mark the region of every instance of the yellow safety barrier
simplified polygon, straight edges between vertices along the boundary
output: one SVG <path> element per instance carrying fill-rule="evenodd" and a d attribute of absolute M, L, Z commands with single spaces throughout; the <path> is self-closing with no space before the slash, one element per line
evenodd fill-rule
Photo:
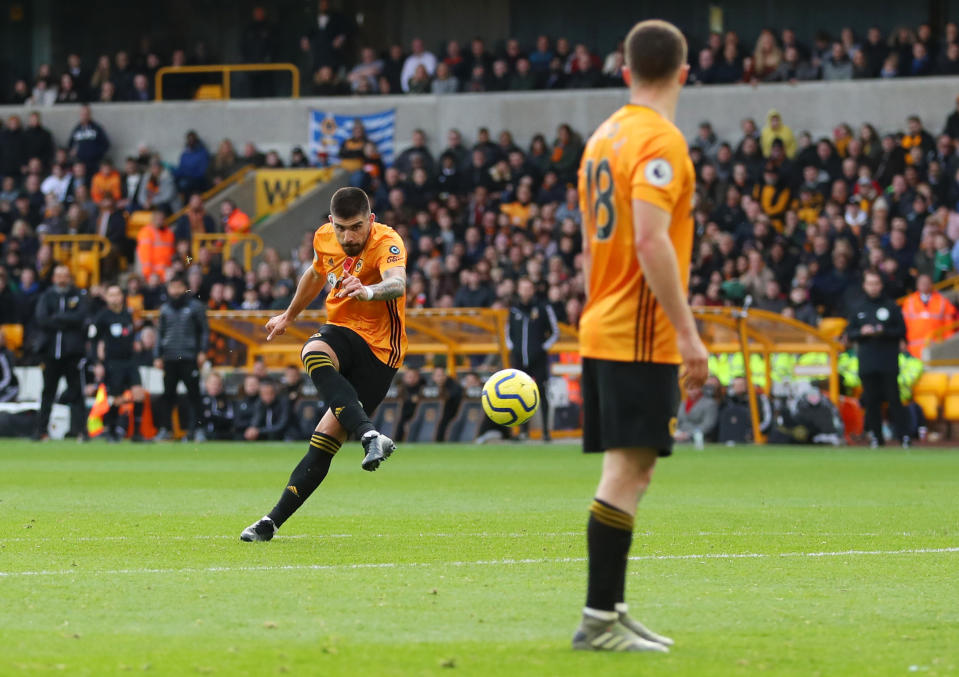
<path fill-rule="evenodd" d="M 830 399 L 839 403 L 838 357 L 843 347 L 828 334 L 798 321 L 765 311 L 733 308 L 693 308 L 701 335 L 710 353 L 743 353 L 744 365 L 749 365 L 751 356 L 756 353 L 765 357 L 766 382 L 771 384 L 771 356 L 776 353 L 824 353 L 829 356 L 828 373 Z M 410 355 L 445 356 L 447 371 L 452 375 L 469 363 L 467 356 L 484 355 L 497 356 L 499 365 L 509 365 L 509 353 L 505 341 L 508 313 L 506 309 L 461 308 L 457 309 L 409 309 L 405 315 Z M 280 311 L 210 311 L 207 315 L 211 331 L 235 340 L 246 348 L 246 365 L 251 368 L 258 357 L 273 367 L 298 363 L 302 346 L 326 320 L 325 310 L 306 310 L 285 333 L 267 344 L 264 324 Z M 578 334 L 574 327 L 561 323 L 559 338 L 549 351 L 553 353 L 579 353 Z M 751 370 L 747 368 L 744 373 L 749 387 L 754 439 L 759 442 L 764 441 L 759 426 L 758 408 Z M 142 313 L 145 318 L 156 317 L 156 311 Z M 495 361 L 487 367 L 497 368 Z"/>
<path fill-rule="evenodd" d="M 107 256 L 111 250 L 111 245 L 108 239 L 100 235 L 84 234 L 74 235 L 41 235 L 42 243 L 51 245 L 53 259 L 69 266 L 77 285 L 82 287 L 100 284 L 100 260 Z"/>
<path fill-rule="evenodd" d="M 200 248 L 206 245 L 215 253 L 222 253 L 224 260 L 231 258 L 232 247 L 242 247 L 243 265 L 245 270 L 250 270 L 252 266 L 252 259 L 261 253 L 264 247 L 263 239 L 259 235 L 252 233 L 235 233 L 231 234 L 217 233 L 193 233 L 192 238 L 192 258 L 197 258 Z"/>
<path fill-rule="evenodd" d="M 292 63 L 262 63 L 260 64 L 214 64 L 202 66 L 169 66 L 160 68 L 155 74 L 155 92 L 157 101 L 163 101 L 163 90 L 162 85 L 163 77 L 170 74 L 201 73 L 220 73 L 222 77 L 222 98 L 231 99 L 230 74 L 237 72 L 252 72 L 285 71 L 290 73 L 292 79 L 291 98 L 298 98 L 300 85 L 299 69 Z M 206 93 L 205 98 L 215 98 Z"/>

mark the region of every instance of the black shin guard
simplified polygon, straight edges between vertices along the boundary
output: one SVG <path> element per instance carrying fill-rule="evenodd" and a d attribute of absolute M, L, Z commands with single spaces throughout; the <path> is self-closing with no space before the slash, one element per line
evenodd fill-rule
<path fill-rule="evenodd" d="M 277 504 L 268 515 L 279 528 L 307 499 L 316 489 L 325 478 L 329 470 L 333 458 L 342 444 L 336 439 L 322 433 L 314 433 L 307 453 L 293 471 L 288 484 Z"/>
<path fill-rule="evenodd" d="M 587 530 L 588 552 L 588 588 L 586 606 L 595 610 L 614 611 L 616 603 L 623 603 L 628 554 L 631 545 L 634 520 L 632 516 L 609 504 L 595 498 L 591 506 Z"/>
<path fill-rule="evenodd" d="M 349 432 L 359 437 L 375 428 L 360 404 L 356 390 L 345 377 L 336 370 L 331 359 L 326 353 L 315 351 L 306 354 L 303 358 L 303 363 L 317 390 L 341 425 Z"/>

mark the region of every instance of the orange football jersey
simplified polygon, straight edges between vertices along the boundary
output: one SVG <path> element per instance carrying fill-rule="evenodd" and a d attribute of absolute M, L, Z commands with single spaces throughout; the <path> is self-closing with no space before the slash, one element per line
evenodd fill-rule
<path fill-rule="evenodd" d="M 350 270 L 365 286 L 382 282 L 382 273 L 391 268 L 406 265 L 407 253 L 402 239 L 391 227 L 374 222 L 366 247 L 358 257 L 348 257 L 337 242 L 332 224 L 328 223 L 317 229 L 314 238 L 314 271 L 326 278 L 332 289 L 326 299 L 328 323 L 348 328 L 356 332 L 367 342 L 375 356 L 390 367 L 397 368 L 401 365 L 408 346 L 405 328 L 405 295 L 388 301 L 363 301 L 346 297 L 337 299 L 338 285 L 345 273 L 344 265 L 349 263 Z"/>
<path fill-rule="evenodd" d="M 605 121 L 591 137 L 585 149 L 579 173 L 579 192 L 584 234 L 590 241 L 590 274 L 587 282 L 588 300 L 580 322 L 580 348 L 583 356 L 599 359 L 677 364 L 681 362 L 674 329 L 647 284 L 636 254 L 632 204 L 633 199 L 645 201 L 671 213 L 669 236 L 675 249 L 683 286 L 687 290 L 694 234 L 692 211 L 695 175 L 685 139 L 674 124 L 652 109 L 644 106 L 625 105 Z"/>

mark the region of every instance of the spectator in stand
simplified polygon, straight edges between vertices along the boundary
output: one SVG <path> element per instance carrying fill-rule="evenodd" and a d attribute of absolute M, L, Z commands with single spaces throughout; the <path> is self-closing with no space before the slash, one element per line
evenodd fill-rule
<path fill-rule="evenodd" d="M 445 369 L 441 367 L 435 367 L 432 373 L 432 381 L 437 390 L 437 395 L 444 403 L 441 418 L 438 426 L 437 441 L 446 441 L 446 431 L 458 412 L 464 395 L 464 389 L 455 379 L 450 377 Z"/>
<path fill-rule="evenodd" d="M 331 9 L 329 0 L 319 0 L 316 24 L 308 37 L 309 44 L 313 58 L 313 70 L 317 71 L 324 66 L 336 70 L 342 67 L 346 60 L 345 55 L 349 39 L 354 31 L 354 25 L 341 13 Z"/>
<path fill-rule="evenodd" d="M 490 307 L 495 298 L 493 291 L 488 285 L 483 283 L 479 271 L 468 269 L 462 272 L 460 278 L 461 285 L 456 293 L 454 302 L 456 307 L 463 308 L 483 308 Z"/>
<path fill-rule="evenodd" d="M 14 358 L 11 352 L 6 348 L 6 336 L 4 332 L 0 332 L 0 403 L 16 402 L 19 395 L 19 382 L 14 369 Z M 5 270 L 0 273 L 0 279 L 5 280 Z"/>
<path fill-rule="evenodd" d="M 376 86 L 376 82 L 383 70 L 383 60 L 378 58 L 374 49 L 370 47 L 364 47 L 361 51 L 361 61 L 349 71 L 347 78 L 355 94 L 360 88 L 361 84 L 365 82 L 371 91 L 375 90 Z"/>
<path fill-rule="evenodd" d="M 93 176 L 90 189 L 90 196 L 93 201 L 98 204 L 108 195 L 112 198 L 114 202 L 118 202 L 122 197 L 122 179 L 119 173 L 113 168 L 113 164 L 108 159 L 104 159 L 100 165 L 99 171 Z"/>
<path fill-rule="evenodd" d="M 771 109 L 767 114 L 767 121 L 761 132 L 761 142 L 762 154 L 767 157 L 771 154 L 773 141 L 779 138 L 783 144 L 786 156 L 791 159 L 796 156 L 797 148 L 796 140 L 792 130 L 788 126 L 783 123 L 780 113 L 776 109 Z"/>
<path fill-rule="evenodd" d="M 421 64 L 416 66 L 414 73 L 407 83 L 407 93 L 412 94 L 426 94 L 430 92 L 431 82 L 431 78 L 424 65 Z"/>
<path fill-rule="evenodd" d="M 193 234 L 199 233 L 203 234 L 217 232 L 215 221 L 211 215 L 206 211 L 204 202 L 200 193 L 191 193 L 186 210 L 177 220 L 174 227 L 174 234 L 177 241 L 183 240 L 192 241 Z"/>
<path fill-rule="evenodd" d="M 398 155 L 393 165 L 404 175 L 410 176 L 415 163 L 419 162 L 428 175 L 433 175 L 435 163 L 433 157 L 426 144 L 426 137 L 425 132 L 421 129 L 414 129 L 412 136 L 412 145 Z"/>
<path fill-rule="evenodd" d="M 447 94 L 456 93 L 459 89 L 459 82 L 451 72 L 449 67 L 445 61 L 438 64 L 436 70 L 436 77 L 432 81 L 430 85 L 430 91 L 434 94 Z"/>
<path fill-rule="evenodd" d="M 753 63 L 755 70 L 755 77 L 761 80 L 772 74 L 779 66 L 783 56 L 782 51 L 776 43 L 776 38 L 770 30 L 764 28 L 758 37 L 753 55 Z"/>
<path fill-rule="evenodd" d="M 715 56 L 712 50 L 705 48 L 699 51 L 696 66 L 690 69 L 689 75 L 687 79 L 687 85 L 700 85 L 713 84 L 717 82 L 717 76 L 715 64 Z"/>
<path fill-rule="evenodd" d="M 688 389 L 686 399 L 681 403 L 677 414 L 675 439 L 680 442 L 687 442 L 695 438 L 711 438 L 715 431 L 718 422 L 719 412 L 719 404 L 710 384 L 701 388 Z"/>
<path fill-rule="evenodd" d="M 909 352 L 916 357 L 922 357 L 922 350 L 929 339 L 944 340 L 955 334 L 952 326 L 959 317 L 955 306 L 939 292 L 934 289 L 931 277 L 922 273 L 917 279 L 915 292 L 907 296 L 902 306 L 902 311 L 906 328 L 906 336 Z"/>
<path fill-rule="evenodd" d="M 100 198 L 99 212 L 96 218 L 95 233 L 110 240 L 111 251 L 103 260 L 101 266 L 104 279 L 113 280 L 119 269 L 119 257 L 123 257 L 132 264 L 133 256 L 132 240 L 126 235 L 127 221 L 123 211 L 116 208 L 116 202 L 111 193 L 106 193 Z"/>
<path fill-rule="evenodd" d="M 276 384 L 271 380 L 262 380 L 259 386 L 259 397 L 254 409 L 251 424 L 244 431 L 243 438 L 248 441 L 283 441 L 290 419 L 290 408 L 288 400 L 284 397 L 278 397 Z"/>
<path fill-rule="evenodd" d="M 57 91 L 57 95 L 55 101 L 56 104 L 74 104 L 81 101 L 81 97 L 75 88 L 72 76 L 68 73 L 63 73 L 60 78 L 60 85 Z"/>
<path fill-rule="evenodd" d="M 551 49 L 549 37 L 545 35 L 541 35 L 537 37 L 536 48 L 529 56 L 529 60 L 531 68 L 536 77 L 542 82 L 545 78 L 554 55 Z"/>
<path fill-rule="evenodd" d="M 140 278 L 147 280 L 153 275 L 157 275 L 162 282 L 165 278 L 168 270 L 172 264 L 175 250 L 175 240 L 173 231 L 167 225 L 164 212 L 160 210 L 153 210 L 151 217 L 151 222 L 141 228 L 137 235 L 136 259 L 140 265 Z"/>
<path fill-rule="evenodd" d="M 355 118 L 353 122 L 350 136 L 341 143 L 339 151 L 340 164 L 343 169 L 354 174 L 351 183 L 355 185 L 357 181 L 356 173 L 361 171 L 365 161 L 364 149 L 368 140 L 365 129 L 361 119 Z"/>
<path fill-rule="evenodd" d="M 21 127 L 21 121 L 19 116 L 13 115 L 7 119 L 7 124 L 5 128 L 0 129 L 0 176 L 7 176 L 19 179 L 28 160 L 26 153 L 26 136 Z"/>
<path fill-rule="evenodd" d="M 350 91 L 348 83 L 340 79 L 333 67 L 326 65 L 322 65 L 316 72 L 313 79 L 313 94 L 316 96 L 336 96 L 348 94 Z"/>
<path fill-rule="evenodd" d="M 840 42 L 833 42 L 830 55 L 823 62 L 822 68 L 824 80 L 850 80 L 853 76 L 853 64 L 847 52 Z"/>
<path fill-rule="evenodd" d="M 204 381 L 205 394 L 201 400 L 202 406 L 197 433 L 198 437 L 201 433 L 205 439 L 214 440 L 234 440 L 234 420 L 235 416 L 233 402 L 224 394 L 223 379 L 217 371 L 211 371 Z"/>
<path fill-rule="evenodd" d="M 245 27 L 240 40 L 240 48 L 241 60 L 245 63 L 270 63 L 274 61 L 277 54 L 277 45 L 275 28 L 269 21 L 265 10 L 262 6 L 258 5 L 253 7 L 251 23 Z M 273 81 L 269 73 L 251 73 L 247 75 L 251 95 L 257 98 L 273 96 Z"/>
<path fill-rule="evenodd" d="M 71 156 L 86 165 L 87 174 L 91 175 L 95 172 L 110 146 L 109 139 L 101 126 L 92 120 L 90 107 L 85 104 L 80 108 L 80 120 L 71 133 L 69 147 Z"/>
<path fill-rule="evenodd" d="M 139 209 L 150 210 L 160 210 L 166 213 L 171 213 L 178 208 L 179 202 L 172 174 L 156 156 L 150 160 L 148 171 L 143 174 L 139 182 L 133 201 Z"/>
<path fill-rule="evenodd" d="M 426 50 L 422 39 L 417 37 L 412 40 L 411 45 L 411 53 L 404 62 L 400 77 L 402 91 L 407 94 L 410 90 L 410 81 L 414 76 L 416 72 L 417 66 L 423 65 L 427 76 L 432 77 L 436 69 L 437 61 L 435 56 L 430 52 Z"/>
<path fill-rule="evenodd" d="M 448 68 L 453 78 L 459 81 L 467 80 L 469 73 L 467 61 L 461 51 L 460 43 L 456 40 L 451 40 L 447 43 L 446 54 L 442 61 Z"/>
<path fill-rule="evenodd" d="M 54 153 L 54 144 L 51 132 L 42 126 L 40 113 L 34 111 L 29 114 L 27 126 L 23 134 L 23 152 L 26 159 L 39 158 L 44 168 L 49 167 L 52 161 Z M 4 143 L 0 135 L 0 144 Z"/>
<path fill-rule="evenodd" d="M 248 215 L 238 208 L 235 202 L 231 198 L 221 202 L 220 207 L 221 223 L 223 227 L 223 232 L 232 234 L 245 233 L 249 232 L 251 227 L 251 221 Z"/>
<path fill-rule="evenodd" d="M 554 142 L 551 157 L 551 169 L 556 172 L 560 180 L 567 183 L 575 183 L 577 170 L 582 153 L 583 145 L 578 135 L 574 133 L 569 125 L 564 123 L 558 127 L 556 140 Z"/>
<path fill-rule="evenodd" d="M 179 163 L 174 173 L 178 190 L 182 193 L 201 192 L 208 188 L 207 174 L 210 163 L 210 155 L 204 144 L 199 138 L 195 131 L 191 130 L 186 133 L 185 146 L 180 156 Z"/>

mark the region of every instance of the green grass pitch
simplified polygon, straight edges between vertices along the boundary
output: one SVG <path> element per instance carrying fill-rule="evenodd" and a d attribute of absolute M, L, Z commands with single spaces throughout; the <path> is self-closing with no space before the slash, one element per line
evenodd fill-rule
<path fill-rule="evenodd" d="M 600 458 L 582 456 L 573 445 L 473 447 L 404 445 L 376 474 L 364 473 L 357 444 L 343 448 L 323 486 L 271 543 L 241 544 L 238 532 L 269 509 L 307 445 L 87 445 L 1 440 L 0 453 L 0 675 L 38 674 L 269 675 L 683 675 L 939 675 L 959 673 L 959 453 L 951 450 L 823 450 L 772 448 L 683 448 L 661 464 L 638 516 L 627 594 L 636 616 L 678 642 L 670 655 L 574 654 L 568 647 L 584 599 L 586 511 L 598 477 Z"/>

